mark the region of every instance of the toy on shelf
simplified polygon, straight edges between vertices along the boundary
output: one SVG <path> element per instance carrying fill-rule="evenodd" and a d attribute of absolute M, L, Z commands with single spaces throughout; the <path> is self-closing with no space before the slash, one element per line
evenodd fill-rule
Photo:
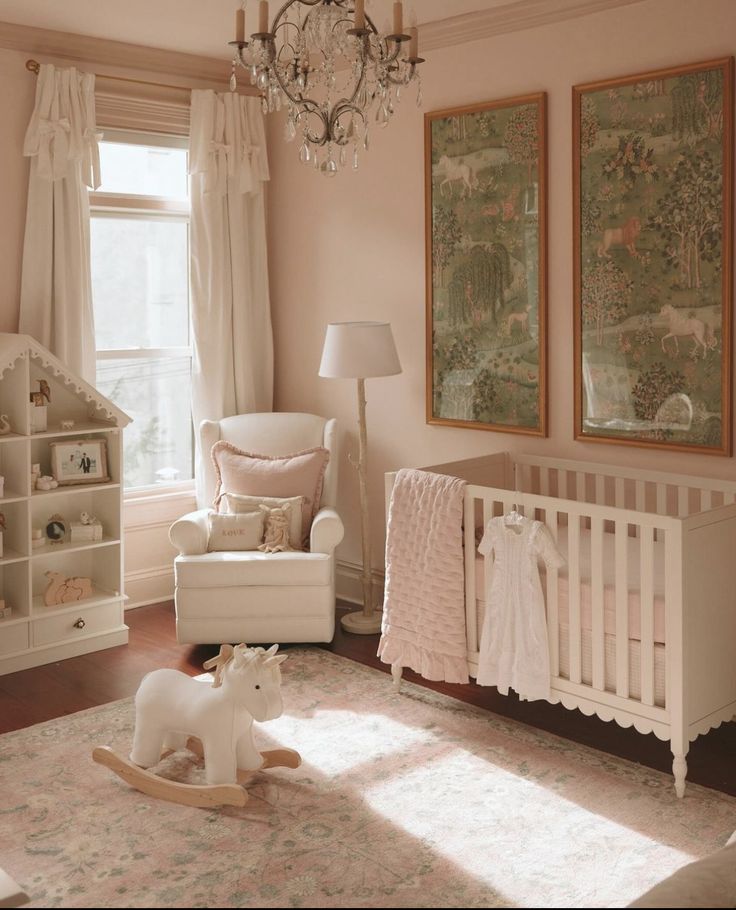
<path fill-rule="evenodd" d="M 11 432 L 11 427 L 8 415 L 6 414 L 0 414 L 0 436 L 7 435 Z"/>
<path fill-rule="evenodd" d="M 64 419 L 60 421 L 61 431 L 68 431 L 73 429 L 75 425 L 74 419 Z"/>
<path fill-rule="evenodd" d="M 74 577 L 66 577 L 62 573 L 49 570 L 44 573 L 49 580 L 43 595 L 43 601 L 46 606 L 51 606 L 83 600 L 92 597 L 92 583 L 90 578 L 82 576 Z"/>
<path fill-rule="evenodd" d="M 30 409 L 31 433 L 45 432 L 47 429 L 47 408 L 46 403 L 50 403 L 51 400 L 49 383 L 43 379 L 36 380 L 39 386 L 39 391 L 30 393 L 30 399 L 31 405 Z"/>
<path fill-rule="evenodd" d="M 93 752 L 93 759 L 109 768 L 134 787 L 148 795 L 191 806 L 245 805 L 248 795 L 244 785 L 256 771 L 274 767 L 297 768 L 302 759 L 295 750 L 281 749 L 259 752 L 255 746 L 252 730 L 254 719 L 260 722 L 280 717 L 282 710 L 280 663 L 287 657 L 277 654 L 278 644 L 267 649 L 224 644 L 216 657 L 204 663 L 205 669 L 215 670 L 211 686 L 172 669 L 157 670 L 144 677 L 135 698 L 136 715 L 133 746 L 129 760 L 121 757 L 108 747 L 98 747 Z M 206 785 L 194 785 L 163 778 L 146 769 L 156 766 L 163 757 L 186 747 L 204 759 Z"/>
<path fill-rule="evenodd" d="M 51 475 L 42 475 L 36 478 L 35 488 L 40 491 L 49 491 L 58 487 L 59 483 Z"/>
<path fill-rule="evenodd" d="M 103 538 L 103 530 L 102 525 L 95 516 L 83 511 L 78 522 L 71 522 L 71 542 L 101 541 Z"/>

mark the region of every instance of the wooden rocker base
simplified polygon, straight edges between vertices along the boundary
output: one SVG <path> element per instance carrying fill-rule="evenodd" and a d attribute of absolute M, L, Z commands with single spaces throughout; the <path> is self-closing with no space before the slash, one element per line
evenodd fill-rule
<path fill-rule="evenodd" d="M 92 757 L 95 762 L 108 768 L 133 787 L 149 796 L 192 807 L 245 806 L 249 797 L 244 785 L 252 779 L 256 771 L 237 770 L 237 784 L 211 785 L 193 785 L 166 779 L 133 763 L 130 759 L 122 757 L 106 745 L 93 750 Z M 263 764 L 260 770 L 276 767 L 298 768 L 302 762 L 298 752 L 288 749 L 276 749 L 262 752 Z M 186 748 L 203 759 L 203 746 L 198 738 L 189 738 Z M 162 752 L 162 759 L 172 754 L 172 749 Z"/>

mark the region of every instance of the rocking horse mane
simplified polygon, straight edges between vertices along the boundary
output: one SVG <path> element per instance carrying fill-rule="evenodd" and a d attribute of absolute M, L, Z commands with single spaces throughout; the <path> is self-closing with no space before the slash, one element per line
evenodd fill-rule
<path fill-rule="evenodd" d="M 287 655 L 277 655 L 278 643 L 266 650 L 260 647 L 250 649 L 244 642 L 236 646 L 225 644 L 221 645 L 218 655 L 204 662 L 203 666 L 204 670 L 213 670 L 214 677 L 212 684 L 212 688 L 218 688 L 222 686 L 223 676 L 226 667 L 232 662 L 242 667 L 257 660 L 263 669 L 276 667 L 285 660 Z"/>

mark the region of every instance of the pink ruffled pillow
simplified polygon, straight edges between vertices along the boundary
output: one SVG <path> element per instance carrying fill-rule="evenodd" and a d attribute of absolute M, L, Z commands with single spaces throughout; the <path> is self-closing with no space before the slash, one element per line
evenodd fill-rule
<path fill-rule="evenodd" d="M 244 495 L 284 498 L 298 496 L 303 497 L 302 514 L 302 545 L 307 546 L 312 522 L 320 503 L 325 471 L 331 454 L 325 447 L 317 447 L 289 455 L 271 456 L 246 452 L 225 441 L 219 441 L 212 446 L 211 454 L 217 478 L 214 508 L 219 509 L 221 499 L 227 494 L 232 493 Z"/>

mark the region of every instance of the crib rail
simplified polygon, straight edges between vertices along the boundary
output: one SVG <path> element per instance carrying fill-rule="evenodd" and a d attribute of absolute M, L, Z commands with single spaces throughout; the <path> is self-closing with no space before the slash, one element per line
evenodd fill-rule
<path fill-rule="evenodd" d="M 514 456 L 515 488 L 522 491 L 590 503 L 680 518 L 736 502 L 736 482 L 630 469 L 589 462 L 582 462 L 531 456 Z"/>
<path fill-rule="evenodd" d="M 681 563 L 682 521 L 669 516 L 582 501 L 468 485 L 465 496 L 465 525 L 466 593 L 469 653 L 478 652 L 481 632 L 478 621 L 477 600 L 485 601 L 493 573 L 493 558 L 484 558 L 480 591 L 476 574 L 476 528 L 516 506 L 525 516 L 544 522 L 567 561 L 566 569 L 547 568 L 542 579 L 546 605 L 551 676 L 566 688 L 593 693 L 598 700 L 636 699 L 648 715 L 655 716 L 667 703 L 667 684 L 661 682 L 664 675 L 663 642 L 669 626 L 682 625 L 682 587 L 676 572 L 665 570 Z M 672 643 L 682 640 L 673 630 Z M 660 654 L 657 677 L 657 649 Z"/>

